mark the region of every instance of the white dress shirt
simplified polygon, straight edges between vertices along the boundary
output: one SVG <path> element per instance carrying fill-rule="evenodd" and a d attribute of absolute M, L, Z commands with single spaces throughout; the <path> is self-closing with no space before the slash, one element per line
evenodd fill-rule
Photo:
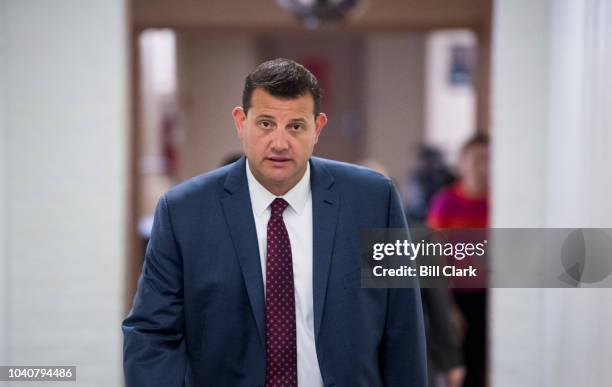
<path fill-rule="evenodd" d="M 310 184 L 310 167 L 307 163 L 307 169 L 301 180 L 289 191 L 282 198 L 287 201 L 289 205 L 282 215 L 289 236 L 291 248 L 295 292 L 296 322 L 297 366 L 298 386 L 311 387 L 323 387 L 323 382 L 318 363 L 315 344 L 314 329 L 313 298 L 313 239 L 312 198 Z M 276 197 L 258 182 L 252 173 L 247 159 L 246 168 L 248 186 L 256 228 L 262 270 L 264 293 L 266 284 L 267 224 L 271 215 L 270 205 Z"/>

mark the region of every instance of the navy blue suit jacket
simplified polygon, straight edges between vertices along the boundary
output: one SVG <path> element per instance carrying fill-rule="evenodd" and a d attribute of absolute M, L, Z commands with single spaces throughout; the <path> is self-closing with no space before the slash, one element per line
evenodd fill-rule
<path fill-rule="evenodd" d="M 263 386 L 265 382 L 265 301 L 258 245 L 243 158 L 235 163 L 189 180 L 172 189 L 161 198 L 156 209 L 153 229 L 132 310 L 123 322 L 124 342 L 124 368 L 127 387 L 230 386 Z M 310 161 L 313 216 L 313 298 L 316 351 L 325 386 L 350 387 L 402 386 L 426 387 L 426 354 L 419 289 L 360 289 L 360 231 L 367 228 L 406 227 L 405 219 L 394 187 L 388 179 L 368 169 L 313 157 Z"/>

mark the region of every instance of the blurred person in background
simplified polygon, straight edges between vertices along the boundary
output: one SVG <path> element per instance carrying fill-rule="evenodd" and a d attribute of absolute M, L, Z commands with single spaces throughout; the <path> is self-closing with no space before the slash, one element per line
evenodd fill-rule
<path fill-rule="evenodd" d="M 439 287 L 423 287 L 421 291 L 427 346 L 428 387 L 462 387 L 465 374 L 460 346 L 459 346 L 457 333 L 453 327 L 451 317 L 451 303 L 448 289 Z M 419 156 L 421 162 L 415 173 L 411 176 L 410 183 L 419 186 L 417 190 L 419 194 L 418 200 L 423 202 L 418 204 L 419 215 L 422 211 L 422 219 L 408 226 L 417 227 L 422 225 L 425 219 L 430 199 L 443 187 L 452 181 L 453 175 L 445 165 L 440 152 L 434 148 L 423 145 L 420 151 Z M 388 169 L 376 159 L 368 158 L 357 163 L 372 169 L 388 177 Z"/>
<path fill-rule="evenodd" d="M 439 287 L 421 288 L 426 331 L 428 360 L 429 387 L 462 387 L 466 371 L 457 333 L 454 328 L 451 314 L 453 310 L 452 302 L 449 298 L 450 294 L 447 288 Z"/>
<path fill-rule="evenodd" d="M 406 208 L 407 219 L 410 226 L 415 227 L 425 224 L 431 200 L 441 189 L 453 183 L 455 179 L 455 177 L 449 166 L 445 162 L 442 153 L 435 147 L 424 144 L 419 147 L 418 154 L 418 163 L 416 169 L 408 177 L 406 183 L 406 189 L 407 193 Z"/>
<path fill-rule="evenodd" d="M 486 229 L 488 225 L 488 217 L 489 147 L 489 141 L 487 135 L 477 134 L 466 142 L 460 152 L 458 163 L 458 181 L 440 192 L 433 198 L 427 220 L 429 227 L 434 229 L 455 228 L 471 228 Z M 476 283 L 466 277 L 454 279 L 456 285 L 452 293 L 455 304 L 459 312 L 454 314 L 455 325 L 462 335 L 462 351 L 467 371 L 465 377 L 464 387 L 481 387 L 486 386 L 487 343 L 487 302 L 486 281 L 482 283 Z M 477 281 L 484 281 L 481 276 Z"/>
<path fill-rule="evenodd" d="M 124 343 L 124 370 L 127 387 L 231 386 L 302 387 L 342 386 L 419 387 L 426 386 L 426 358 L 422 309 L 419 288 L 367 289 L 360 287 L 359 239 L 364 228 L 407 228 L 400 201 L 392 182 L 380 174 L 352 165 L 310 156 L 328 119 L 320 109 L 321 90 L 315 77 L 305 67 L 288 59 L 277 59 L 260 64 L 245 80 L 242 105 L 233 109 L 232 116 L 246 156 L 226 166 L 188 180 L 167 192 L 158 202 L 151 237 L 132 309 L 123 323 Z"/>

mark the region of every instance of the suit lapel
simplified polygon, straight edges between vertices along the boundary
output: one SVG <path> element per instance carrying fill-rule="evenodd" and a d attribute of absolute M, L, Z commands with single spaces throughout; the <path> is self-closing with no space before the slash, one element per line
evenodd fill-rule
<path fill-rule="evenodd" d="M 315 339 L 319 335 L 322 318 L 324 310 L 330 266 L 333 249 L 340 202 L 339 196 L 331 189 L 334 181 L 332 176 L 320 160 L 316 158 L 311 158 L 311 182 L 313 213 L 313 301 L 315 332 Z"/>
<path fill-rule="evenodd" d="M 231 167 L 223 187 L 230 194 L 221 200 L 224 213 L 239 260 L 249 299 L 261 342 L 265 349 L 265 302 L 261 269 L 261 262 L 246 175 L 245 164 L 246 159 L 244 157 Z M 311 183 L 313 210 L 313 301 L 315 332 L 315 339 L 319 335 L 326 297 L 330 266 L 334 243 L 339 211 L 340 199 L 337 193 L 332 190 L 334 179 L 322 162 L 313 156 L 311 160 Z"/>
<path fill-rule="evenodd" d="M 257 237 L 246 176 L 245 158 L 243 157 L 231 167 L 225 182 L 224 188 L 231 194 L 221 200 L 226 219 L 239 260 L 248 295 L 262 345 L 265 349 L 265 310 L 263 282 Z"/>

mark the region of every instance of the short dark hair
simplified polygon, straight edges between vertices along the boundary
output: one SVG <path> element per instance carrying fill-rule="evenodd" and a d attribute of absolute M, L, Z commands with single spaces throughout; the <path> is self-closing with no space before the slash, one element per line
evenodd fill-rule
<path fill-rule="evenodd" d="M 246 114 L 251 106 L 251 98 L 253 93 L 256 88 L 262 88 L 271 95 L 280 98 L 289 99 L 293 99 L 310 93 L 314 101 L 314 115 L 317 116 L 320 110 L 322 92 L 314 75 L 302 65 L 292 60 L 282 58 L 279 58 L 262 63 L 258 67 L 246 77 L 245 82 L 242 99 L 243 108 Z"/>
<path fill-rule="evenodd" d="M 463 145 L 460 152 L 461 154 L 465 154 L 467 151 L 476 146 L 480 145 L 484 146 L 488 146 L 489 144 L 489 138 L 486 134 L 482 133 L 477 133 L 466 141 Z"/>

